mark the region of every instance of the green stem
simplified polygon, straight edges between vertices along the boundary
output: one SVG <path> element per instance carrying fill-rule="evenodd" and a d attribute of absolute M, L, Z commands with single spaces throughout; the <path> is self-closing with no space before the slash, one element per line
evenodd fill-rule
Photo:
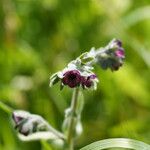
<path fill-rule="evenodd" d="M 13 112 L 13 109 L 2 102 L 0 100 L 0 109 L 1 109 L 7 113 L 10 114 Z"/>
<path fill-rule="evenodd" d="M 49 123 L 45 122 L 46 125 L 47 123 L 48 131 L 49 131 L 56 135 L 58 137 L 63 140 L 65 140 L 65 136 L 60 132 L 51 126 Z"/>
<path fill-rule="evenodd" d="M 73 133 L 75 129 L 73 128 L 75 128 L 74 123 L 74 116 L 76 112 L 78 98 L 79 92 L 79 88 L 75 88 L 73 94 L 71 102 L 71 116 L 69 125 L 67 138 L 68 148 L 70 150 L 74 150 L 74 142 Z"/>

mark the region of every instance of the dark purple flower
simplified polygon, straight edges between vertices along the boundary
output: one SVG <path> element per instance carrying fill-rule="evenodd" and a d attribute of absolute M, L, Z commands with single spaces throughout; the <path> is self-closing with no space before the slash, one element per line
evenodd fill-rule
<path fill-rule="evenodd" d="M 96 77 L 96 75 L 94 74 L 87 77 L 83 77 L 82 75 L 81 81 L 83 89 L 85 86 L 89 88 L 91 87 L 93 83 L 93 79 L 97 78 Z"/>
<path fill-rule="evenodd" d="M 72 71 L 68 71 L 63 75 L 64 77 L 62 78 L 62 82 L 64 85 L 68 85 L 71 89 L 72 88 L 79 86 L 81 81 L 81 76 L 79 71 L 77 70 L 70 70 Z"/>

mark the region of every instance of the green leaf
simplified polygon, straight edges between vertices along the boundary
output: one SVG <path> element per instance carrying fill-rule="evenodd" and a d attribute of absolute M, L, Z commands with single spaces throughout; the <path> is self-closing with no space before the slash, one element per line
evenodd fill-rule
<path fill-rule="evenodd" d="M 81 60 L 83 64 L 85 64 L 89 62 L 93 61 L 94 57 L 92 56 L 88 56 L 89 52 L 86 52 L 82 54 L 78 57 L 81 59 Z"/>
<path fill-rule="evenodd" d="M 78 57 L 81 59 L 82 59 L 89 53 L 87 52 L 83 53 Z"/>
<path fill-rule="evenodd" d="M 64 87 L 64 86 L 61 82 L 60 84 L 60 91 L 62 91 Z"/>
<path fill-rule="evenodd" d="M 82 63 L 85 64 L 94 60 L 94 58 L 92 57 L 87 57 L 82 59 Z"/>
<path fill-rule="evenodd" d="M 53 85 L 54 85 L 59 82 L 59 78 L 57 76 L 53 81 Z"/>
<path fill-rule="evenodd" d="M 123 138 L 114 138 L 110 139 L 107 139 L 95 142 L 80 149 L 81 150 L 101 150 L 111 148 L 123 148 L 137 150 L 150 150 L 150 145 L 147 144 L 140 141 L 135 140 L 131 139 Z"/>
<path fill-rule="evenodd" d="M 50 78 L 50 85 L 49 83 L 50 87 L 51 87 L 57 83 L 58 83 L 60 79 L 59 79 L 57 75 L 54 75 L 54 76 Z"/>

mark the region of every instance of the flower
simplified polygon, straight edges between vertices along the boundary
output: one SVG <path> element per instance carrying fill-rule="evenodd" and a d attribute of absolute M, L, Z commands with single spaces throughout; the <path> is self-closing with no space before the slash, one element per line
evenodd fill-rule
<path fill-rule="evenodd" d="M 78 58 L 77 59 L 72 61 L 62 70 L 54 74 L 50 77 L 50 86 L 52 86 L 58 82 L 60 82 L 60 89 L 62 90 L 64 86 L 69 86 L 67 87 L 73 88 L 81 86 L 85 89 L 85 88 L 89 88 L 94 87 L 95 90 L 97 86 L 98 79 L 94 78 L 97 76 L 92 72 L 93 67 L 90 65 L 85 63 L 85 60 L 84 61 L 84 63 L 82 63 L 82 59 L 84 59 L 84 57 L 84 55 L 82 55 L 83 58 Z"/>
<path fill-rule="evenodd" d="M 114 53 L 116 57 L 120 58 L 124 58 L 125 57 L 124 50 L 120 48 L 121 49 L 117 49 Z"/>
<path fill-rule="evenodd" d="M 102 68 L 103 69 L 108 69 L 108 68 L 114 71 L 118 70 L 123 64 L 124 58 L 125 58 L 125 54 L 124 50 L 122 46 L 122 42 L 120 40 L 114 39 L 106 46 L 98 49 L 92 48 L 89 52 L 85 52 L 78 57 L 74 60 L 69 63 L 68 64 L 64 69 L 54 74 L 50 77 L 50 86 L 52 86 L 58 82 L 60 82 L 60 89 L 63 89 L 64 86 L 69 86 L 67 87 L 74 88 L 82 85 L 83 89 L 88 88 L 94 87 L 94 89 L 96 89 L 98 80 L 92 70 L 93 70 L 93 66 L 95 63 L 99 64 Z"/>
<path fill-rule="evenodd" d="M 64 85 L 68 85 L 71 88 L 77 87 L 81 85 L 83 89 L 88 88 L 94 87 L 95 90 L 96 88 L 96 87 L 98 80 L 95 74 L 85 73 L 83 73 L 78 70 L 69 70 L 71 71 L 66 71 L 68 72 L 64 73 L 64 77 L 62 78 L 62 82 Z"/>
<path fill-rule="evenodd" d="M 94 81 L 93 83 L 94 79 L 96 79 L 97 78 L 95 74 L 93 74 L 87 77 L 83 77 L 82 75 L 81 81 L 82 87 L 85 88 L 85 87 L 89 88 L 93 85 Z"/>
<path fill-rule="evenodd" d="M 104 69 L 108 69 L 109 67 L 112 71 L 116 71 L 123 65 L 124 57 L 125 59 L 125 54 L 124 50 L 122 46 L 122 42 L 119 40 L 115 39 L 111 41 L 104 49 L 103 53 L 101 53 L 100 49 L 97 53 L 96 60 L 99 65 Z"/>
<path fill-rule="evenodd" d="M 120 40 L 116 39 L 115 38 L 114 43 L 115 41 L 118 47 L 122 47 L 122 42 Z"/>
<path fill-rule="evenodd" d="M 98 82 L 97 78 L 95 74 L 87 74 L 85 75 L 84 73 L 84 77 L 82 74 L 83 73 L 78 70 L 70 70 L 68 71 L 65 73 L 64 72 L 64 77 L 62 79 L 62 83 L 65 85 L 67 85 L 71 88 L 77 87 L 81 85 L 82 85 L 83 89 L 88 88 L 90 88 L 95 85 L 94 82 Z"/>
<path fill-rule="evenodd" d="M 79 71 L 77 70 L 72 70 L 70 71 L 66 71 L 68 72 L 64 73 L 62 80 L 62 82 L 64 85 L 68 85 L 71 89 L 72 88 L 79 86 L 81 81 L 81 76 Z"/>

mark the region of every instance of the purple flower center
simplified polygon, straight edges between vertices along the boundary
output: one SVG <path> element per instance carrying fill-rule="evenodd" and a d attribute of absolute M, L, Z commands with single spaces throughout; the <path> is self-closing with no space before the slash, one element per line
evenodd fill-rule
<path fill-rule="evenodd" d="M 67 85 L 71 88 L 75 88 L 73 87 L 79 86 L 79 85 L 81 81 L 81 76 L 79 71 L 77 70 L 70 70 L 72 71 L 68 71 L 65 73 L 63 78 L 62 81 L 64 85 Z"/>

